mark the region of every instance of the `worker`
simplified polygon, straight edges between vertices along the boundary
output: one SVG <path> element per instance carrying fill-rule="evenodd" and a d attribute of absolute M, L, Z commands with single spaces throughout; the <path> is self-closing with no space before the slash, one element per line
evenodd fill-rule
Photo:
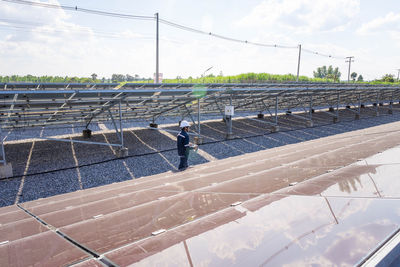
<path fill-rule="evenodd" d="M 196 148 L 196 146 L 192 145 L 190 142 L 188 133 L 190 125 L 186 120 L 181 120 L 180 125 L 181 130 L 179 133 L 177 137 L 177 142 L 178 154 L 180 158 L 180 163 L 178 168 L 179 172 L 185 170 L 188 166 L 188 159 L 190 150 Z"/>

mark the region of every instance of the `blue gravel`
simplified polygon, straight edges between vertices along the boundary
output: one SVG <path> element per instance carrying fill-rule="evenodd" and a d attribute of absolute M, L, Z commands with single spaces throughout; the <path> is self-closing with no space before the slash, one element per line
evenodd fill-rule
<path fill-rule="evenodd" d="M 35 143 L 32 153 L 31 161 L 29 166 L 28 173 L 36 173 L 46 171 L 61 169 L 67 167 L 71 167 L 75 165 L 72 155 L 71 145 L 70 143 L 54 141 L 40 141 Z M 61 153 L 54 153 L 54 151 L 58 151 Z"/>
<path fill-rule="evenodd" d="M 115 157 L 112 151 L 109 146 L 101 145 L 95 145 L 79 143 L 74 143 L 74 148 L 77 160 L 79 165 L 89 164 L 110 159 L 114 159 Z M 105 138 L 101 135 L 95 135 L 90 138 L 90 141 L 96 142 L 100 142 L 105 143 Z M 88 139 L 84 139 L 83 137 L 74 137 L 73 140 L 79 140 L 88 141 Z M 107 138 L 113 134 L 106 134 Z"/>
<path fill-rule="evenodd" d="M 280 140 L 285 144 L 291 144 L 300 142 L 303 140 L 299 140 L 295 135 L 297 134 L 293 131 L 288 131 L 290 132 L 282 132 L 274 133 L 273 136 L 275 139 L 279 139 Z"/>
<path fill-rule="evenodd" d="M 82 178 L 81 178 L 83 189 L 99 186 L 132 179 L 132 178 L 124 165 L 123 166 L 122 160 L 113 160 L 115 161 L 106 162 L 101 164 L 97 164 L 92 166 L 82 167 L 79 168 L 80 172 Z"/>
<path fill-rule="evenodd" d="M 75 191 L 80 189 L 78 179 L 77 172 L 74 168 L 70 170 L 67 170 L 53 173 L 49 173 L 37 175 L 27 176 L 25 179 L 24 186 L 19 201 L 24 202 L 34 200 L 39 198 L 43 198 L 51 196 Z"/>
<path fill-rule="evenodd" d="M 21 179 L 6 179 L 4 180 L 0 180 L 0 207 L 4 206 L 8 206 L 14 204 L 19 188 L 21 181 Z"/>
<path fill-rule="evenodd" d="M 135 178 L 139 178 L 145 176 L 161 173 L 171 170 L 174 168 L 166 162 L 159 154 L 154 154 L 152 155 L 147 155 L 139 157 L 134 157 L 125 159 L 125 161 L 134 174 Z M 174 158 L 178 160 L 177 152 L 175 150 L 175 156 L 171 156 L 172 160 Z M 177 160 L 170 163 L 174 165 L 174 166 L 178 166 Z"/>
<path fill-rule="evenodd" d="M 226 142 L 219 142 L 217 143 L 207 144 L 201 145 L 201 149 L 218 159 L 222 159 L 224 158 L 231 157 L 243 154 L 243 153 L 233 147 L 226 145 L 230 143 Z"/>
<path fill-rule="evenodd" d="M 136 130 L 135 133 L 140 139 L 151 147 L 157 150 L 161 150 L 175 148 L 176 146 L 176 141 L 166 136 L 155 130 Z"/>

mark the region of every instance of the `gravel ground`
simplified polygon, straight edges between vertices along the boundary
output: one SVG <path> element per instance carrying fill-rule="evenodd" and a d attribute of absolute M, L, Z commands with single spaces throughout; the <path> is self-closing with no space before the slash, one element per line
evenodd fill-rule
<path fill-rule="evenodd" d="M 8 179 L 0 181 L 0 207 L 12 205 L 16 202 L 15 201 L 20 185 L 22 179 Z"/>
<path fill-rule="evenodd" d="M 53 173 L 49 173 L 37 175 L 29 176 L 25 178 L 24 182 L 24 186 L 20 197 L 19 202 L 31 201 L 39 198 L 43 198 L 51 196 L 70 192 L 75 191 L 80 189 L 76 170 L 72 169 Z M 15 198 L 15 194 L 13 197 Z"/>
<path fill-rule="evenodd" d="M 116 158 L 112 149 L 108 146 L 65 142 L 47 141 L 35 141 L 31 159 L 28 163 L 29 153 L 32 147 L 32 141 L 6 143 L 5 148 L 8 162 L 12 162 L 15 178 L 0 180 L 0 206 L 13 205 L 17 197 L 22 202 L 78 190 L 151 175 L 168 171 L 175 170 L 179 163 L 179 158 L 177 154 L 175 136 L 179 130 L 176 118 L 163 118 L 158 121 L 159 129 L 167 130 L 174 140 L 157 130 L 147 129 L 148 122 L 136 122 L 124 123 L 124 128 L 131 127 L 145 127 L 141 129 L 136 128 L 124 131 L 124 142 L 129 151 L 129 157 L 121 159 Z M 349 111 L 341 111 L 341 119 L 339 123 L 333 124 L 331 116 L 321 113 L 313 113 L 315 127 L 307 129 L 305 123 L 292 116 L 283 115 L 279 117 L 280 133 L 270 133 L 270 125 L 260 120 L 255 120 L 256 116 L 249 118 L 241 118 L 233 120 L 233 133 L 236 138 L 232 140 L 225 140 L 226 130 L 226 125 L 219 116 L 212 116 L 206 117 L 216 120 L 202 123 L 201 132 L 204 137 L 204 144 L 200 146 L 202 150 L 217 159 L 221 159 L 266 149 L 365 128 L 400 120 L 400 112 L 387 116 L 382 108 L 381 116 L 365 118 L 354 120 L 354 114 Z M 73 140 L 85 140 L 80 135 L 83 128 L 75 126 L 74 128 L 46 129 L 26 130 L 23 134 L 32 136 L 66 134 L 76 133 L 80 136 L 73 136 Z M 101 142 L 120 143 L 110 123 L 104 123 L 111 132 L 94 132 L 90 141 Z M 193 153 L 189 160 L 190 166 L 207 162 L 200 154 Z M 8 141 L 21 139 L 21 133 L 11 133 Z M 364 109 L 362 114 L 374 115 L 374 109 Z M 96 123 L 89 127 L 93 130 L 101 129 Z M 28 175 L 22 179 L 25 170 Z M 162 123 L 172 124 L 164 127 Z M 18 197 L 18 193 L 20 186 L 22 190 Z"/>
<path fill-rule="evenodd" d="M 79 168 L 81 176 L 82 185 L 83 189 L 85 189 L 102 185 L 109 184 L 115 182 L 119 182 L 131 179 L 129 173 L 124 165 L 121 160 L 116 160 L 114 161 L 107 162 L 97 165 L 98 164 L 85 167 L 81 167 Z"/>

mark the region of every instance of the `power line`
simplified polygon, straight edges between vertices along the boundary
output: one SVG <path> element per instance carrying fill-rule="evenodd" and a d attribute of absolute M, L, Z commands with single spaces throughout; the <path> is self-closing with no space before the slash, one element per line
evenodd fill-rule
<path fill-rule="evenodd" d="M 72 11 L 76 11 L 93 14 L 98 15 L 113 17 L 128 19 L 147 20 L 154 20 L 154 16 L 144 16 L 125 14 L 95 10 L 91 9 L 80 8 L 77 6 L 72 6 L 58 5 L 45 3 L 35 2 L 23 0 L 2 0 L 2 1 L 20 4 L 42 7 L 56 9 L 62 9 Z"/>
<path fill-rule="evenodd" d="M 143 16 L 110 12 L 103 11 L 83 8 L 79 8 L 78 6 L 74 6 L 58 5 L 45 3 L 35 2 L 24 0 L 1 0 L 3 1 L 13 3 L 47 8 L 58 9 L 62 9 L 72 11 L 77 11 L 97 15 L 113 17 L 125 19 L 146 20 L 156 20 L 156 17 L 152 16 Z M 276 48 L 297 49 L 299 46 L 290 46 L 275 44 L 269 44 L 254 42 L 246 40 L 238 39 L 222 35 L 204 31 L 194 28 L 163 19 L 158 18 L 159 22 L 172 27 L 183 30 L 199 34 L 207 35 L 224 40 L 263 47 Z M 337 59 L 343 59 L 346 57 L 340 57 L 322 53 L 302 48 L 303 51 L 312 54 L 325 57 Z"/>
<path fill-rule="evenodd" d="M 297 48 L 297 46 L 288 46 L 273 44 L 266 44 L 248 41 L 246 40 L 237 39 L 217 34 L 200 30 L 169 21 L 164 19 L 159 19 L 160 22 L 166 25 L 177 28 L 183 30 L 200 34 L 207 35 L 226 40 L 240 43 L 256 45 L 257 46 L 269 47 L 274 48 Z"/>
<path fill-rule="evenodd" d="M 305 52 L 312 54 L 313 54 L 325 57 L 337 59 L 344 59 L 347 57 L 332 56 L 334 55 L 320 53 L 316 51 L 308 50 L 310 49 L 303 49 L 305 48 L 301 49 Z"/>

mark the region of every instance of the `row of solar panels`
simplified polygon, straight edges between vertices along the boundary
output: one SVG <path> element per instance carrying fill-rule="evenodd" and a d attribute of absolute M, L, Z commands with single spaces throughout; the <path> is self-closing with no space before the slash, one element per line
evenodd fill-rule
<path fill-rule="evenodd" d="M 223 112 L 225 105 L 233 105 L 236 112 L 263 112 L 277 108 L 281 110 L 302 109 L 315 109 L 348 105 L 355 106 L 362 104 L 367 104 L 385 102 L 397 102 L 400 98 L 400 87 L 376 86 L 357 87 L 349 85 L 336 88 L 337 84 L 319 84 L 314 88 L 306 87 L 302 84 L 289 83 L 285 87 L 282 83 L 278 85 L 246 84 L 236 87 L 219 85 L 219 88 L 206 85 L 203 87 L 195 86 L 183 88 L 178 85 L 173 86 L 168 83 L 168 88 L 145 88 L 149 84 L 133 84 L 141 89 L 128 88 L 126 84 L 121 88 L 112 89 L 115 84 L 107 84 L 108 88 L 98 89 L 87 89 L 87 84 L 77 84 L 55 90 L 60 84 L 46 84 L 47 89 L 39 89 L 43 84 L 31 85 L 36 90 L 26 89 L 26 84 L 12 84 L 16 87 L 12 90 L 0 90 L 0 116 L 2 128 L 41 126 L 82 122 L 87 124 L 93 121 L 102 121 L 110 119 L 110 115 L 117 119 L 121 115 L 122 119 L 127 120 L 143 119 L 148 120 L 156 119 L 161 116 L 184 116 L 190 114 L 198 114 L 198 99 L 200 99 L 200 113 L 206 114 Z M 48 90 L 52 85 L 54 90 Z"/>
<path fill-rule="evenodd" d="M 199 88 L 203 87 L 210 88 L 293 88 L 297 88 L 301 87 L 308 88 L 315 88 L 320 87 L 324 88 L 328 87 L 333 88 L 351 88 L 355 89 L 370 88 L 392 88 L 397 86 L 386 84 L 378 85 L 354 83 L 337 83 L 293 82 L 274 82 L 272 83 L 220 83 L 204 84 L 182 83 L 163 83 L 159 84 L 151 83 L 126 83 L 122 84 L 118 83 L 0 83 L 0 88 L 4 90 L 17 90 L 21 89 L 26 90 L 49 90 L 68 89 L 72 90 L 76 89 L 81 90 L 87 89 L 90 90 L 97 89 L 95 90 L 104 89 L 116 89 L 120 88 L 129 89 L 165 89 L 188 88 Z"/>

